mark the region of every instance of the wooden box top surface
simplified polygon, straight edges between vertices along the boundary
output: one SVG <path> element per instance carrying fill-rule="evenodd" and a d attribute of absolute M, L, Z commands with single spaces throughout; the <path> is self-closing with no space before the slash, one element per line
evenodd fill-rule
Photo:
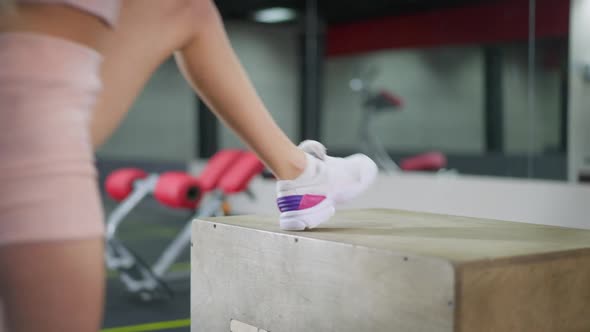
<path fill-rule="evenodd" d="M 406 255 L 438 257 L 456 263 L 522 256 L 555 253 L 576 250 L 590 250 L 590 231 L 548 226 L 452 216 L 384 209 L 339 211 L 331 221 L 314 230 L 302 232 L 284 232 L 279 229 L 278 216 L 237 216 L 205 219 L 200 222 L 211 222 L 289 236 L 319 240 L 391 251 Z"/>

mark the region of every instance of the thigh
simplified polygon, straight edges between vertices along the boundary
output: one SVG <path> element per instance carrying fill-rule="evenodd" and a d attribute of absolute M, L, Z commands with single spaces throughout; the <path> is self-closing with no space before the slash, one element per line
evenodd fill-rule
<path fill-rule="evenodd" d="M 99 99 L 92 124 L 93 143 L 97 146 L 102 144 L 112 133 L 126 114 L 154 71 L 189 39 L 194 34 L 195 24 L 199 19 L 194 9 L 195 5 L 204 0 L 124 0 L 116 28 L 106 39 L 103 54 L 105 59 L 102 68 L 103 92 Z"/>
<path fill-rule="evenodd" d="M 7 321 L 5 323 L 10 332 L 30 331 L 59 332 L 66 331 L 95 332 L 100 328 L 104 282 L 104 272 L 102 256 L 103 242 L 101 238 L 79 240 L 17 244 L 0 247 L 0 297 L 3 301 Z"/>

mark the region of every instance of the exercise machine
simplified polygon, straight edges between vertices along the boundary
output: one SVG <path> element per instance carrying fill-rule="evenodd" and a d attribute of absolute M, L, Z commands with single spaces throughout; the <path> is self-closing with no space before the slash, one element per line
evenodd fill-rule
<path fill-rule="evenodd" d="M 352 91 L 361 95 L 362 101 L 362 118 L 360 124 L 359 133 L 363 152 L 369 156 L 376 162 L 380 169 L 390 173 L 404 171 L 446 171 L 447 160 L 445 155 L 440 152 L 436 151 L 426 153 L 407 158 L 401 161 L 399 165 L 391 159 L 384 146 L 373 129 L 373 124 L 382 113 L 390 113 L 402 111 L 404 103 L 402 99 L 389 91 L 373 89 L 371 85 L 376 75 L 376 69 L 371 69 L 351 80 L 349 85 Z"/>
<path fill-rule="evenodd" d="M 252 153 L 239 150 L 223 150 L 213 156 L 198 177 L 194 177 L 184 172 L 168 172 L 160 174 L 149 174 L 138 168 L 127 168 L 114 171 L 106 179 L 105 188 L 108 195 L 120 203 L 110 214 L 107 219 L 105 260 L 108 268 L 117 272 L 120 280 L 129 292 L 143 301 L 172 298 L 173 294 L 164 279 L 170 268 L 190 243 L 191 223 L 193 219 L 224 215 L 228 214 L 227 196 L 248 192 L 248 186 L 251 180 L 262 172 L 264 167 L 258 158 Z M 118 238 L 117 231 L 127 216 L 150 194 L 161 204 L 174 209 L 187 209 L 194 212 L 183 228 L 164 250 L 152 267 Z"/>

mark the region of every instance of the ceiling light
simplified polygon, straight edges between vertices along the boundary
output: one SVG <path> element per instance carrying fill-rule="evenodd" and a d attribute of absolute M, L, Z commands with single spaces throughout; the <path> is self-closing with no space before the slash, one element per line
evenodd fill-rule
<path fill-rule="evenodd" d="M 255 21 L 263 23 L 280 23 L 292 20 L 297 16 L 295 9 L 280 7 L 274 7 L 272 8 L 268 8 L 256 11 L 253 16 Z"/>

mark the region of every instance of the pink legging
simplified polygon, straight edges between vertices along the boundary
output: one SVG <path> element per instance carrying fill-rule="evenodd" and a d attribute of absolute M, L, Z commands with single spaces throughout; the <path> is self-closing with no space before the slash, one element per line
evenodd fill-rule
<path fill-rule="evenodd" d="M 95 51 L 82 45 L 59 38 L 30 33 L 5 33 L 0 35 L 0 246 L 18 243 L 88 238 L 102 236 L 104 224 L 97 187 L 92 148 L 89 135 L 89 121 L 97 96 L 101 89 L 100 72 L 101 56 Z"/>

